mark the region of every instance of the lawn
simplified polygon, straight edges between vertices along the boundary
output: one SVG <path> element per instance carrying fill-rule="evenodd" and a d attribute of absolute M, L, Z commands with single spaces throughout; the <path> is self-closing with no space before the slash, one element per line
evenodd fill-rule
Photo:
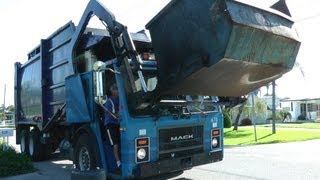
<path fill-rule="evenodd" d="M 312 123 L 284 123 L 276 124 L 277 127 L 282 128 L 300 128 L 315 129 L 319 129 L 320 131 L 320 123 L 314 123 L 310 122 Z M 271 127 L 271 124 L 267 124 L 269 125 L 263 125 L 261 126 L 267 127 Z"/>
<path fill-rule="evenodd" d="M 237 131 L 233 131 L 232 128 L 228 128 L 224 129 L 224 144 L 227 145 L 246 145 L 259 144 L 280 143 L 287 142 L 302 141 L 314 139 L 320 139 L 320 130 L 318 131 L 304 130 L 284 129 L 278 128 L 276 134 L 272 134 L 271 128 L 269 128 L 257 127 L 257 143 L 255 140 L 254 132 L 253 127 L 251 128 L 245 127 L 247 128 L 241 128 Z"/>

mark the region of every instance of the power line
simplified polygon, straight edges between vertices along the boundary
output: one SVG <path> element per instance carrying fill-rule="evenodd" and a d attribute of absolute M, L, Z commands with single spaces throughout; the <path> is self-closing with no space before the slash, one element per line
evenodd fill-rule
<path fill-rule="evenodd" d="M 310 19 L 314 19 L 315 18 L 320 17 L 320 12 L 314 15 L 303 18 L 295 21 L 295 23 L 305 21 Z"/>

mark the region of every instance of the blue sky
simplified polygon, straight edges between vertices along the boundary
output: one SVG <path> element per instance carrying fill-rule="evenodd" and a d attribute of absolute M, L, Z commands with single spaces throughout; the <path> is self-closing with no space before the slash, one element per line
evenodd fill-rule
<path fill-rule="evenodd" d="M 1 51 L 0 70 L 0 104 L 3 104 L 3 88 L 6 83 L 7 89 L 6 105 L 13 104 L 13 70 L 14 62 L 25 62 L 27 58 L 27 54 L 31 49 L 39 44 L 41 38 L 46 38 L 58 28 L 71 20 L 77 24 L 89 0 L 45 0 L 0 0 L 0 20 L 1 24 L 0 35 L 0 47 Z M 302 76 L 300 71 L 297 67 L 277 81 L 277 93 L 282 97 L 287 96 L 296 98 L 299 97 L 320 97 L 320 85 L 317 84 L 318 78 L 320 74 L 319 65 L 317 55 L 319 50 L 318 46 L 320 39 L 318 32 L 320 32 L 320 3 L 316 0 L 296 1 L 298 0 L 286 0 L 294 20 L 298 21 L 296 24 L 298 34 L 302 42 L 302 45 L 297 59 L 305 73 L 305 77 Z M 136 31 L 143 29 L 145 24 L 164 6 L 171 0 L 100 0 L 104 5 L 114 13 L 118 21 L 128 26 L 129 30 Z M 267 4 L 275 0 L 266 1 L 264 0 L 241 0 L 244 1 L 256 2 L 260 4 Z"/>

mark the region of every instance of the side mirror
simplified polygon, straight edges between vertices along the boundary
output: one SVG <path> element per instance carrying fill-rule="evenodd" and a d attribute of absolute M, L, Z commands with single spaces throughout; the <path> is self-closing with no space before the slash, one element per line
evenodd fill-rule
<path fill-rule="evenodd" d="M 104 85 L 103 81 L 104 77 L 103 79 L 104 73 L 102 71 L 99 71 L 95 72 L 95 81 L 94 83 L 96 91 L 96 97 L 100 98 L 104 96 Z"/>
<path fill-rule="evenodd" d="M 96 61 L 93 65 L 93 70 L 96 71 L 100 71 L 100 70 L 105 68 L 105 63 L 104 63 L 101 61 Z"/>

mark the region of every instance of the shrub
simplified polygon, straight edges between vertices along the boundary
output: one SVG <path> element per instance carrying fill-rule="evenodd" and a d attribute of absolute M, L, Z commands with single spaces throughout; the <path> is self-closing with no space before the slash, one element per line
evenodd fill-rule
<path fill-rule="evenodd" d="M 247 118 L 245 118 L 241 120 L 240 125 L 241 126 L 245 126 L 252 125 L 252 123 L 251 119 Z"/>
<path fill-rule="evenodd" d="M 299 115 L 297 119 L 300 120 L 306 120 L 306 116 L 302 114 L 300 115 Z"/>
<path fill-rule="evenodd" d="M 223 113 L 224 123 L 224 128 L 231 128 L 232 124 L 232 122 L 230 112 L 228 109 L 223 109 Z"/>
<path fill-rule="evenodd" d="M 17 153 L 14 149 L 14 148 L 9 146 L 4 149 L 5 145 L 0 142 L 0 177 L 3 177 L 16 175 L 33 172 L 35 170 L 31 161 L 27 156 L 28 155 Z"/>
<path fill-rule="evenodd" d="M 282 121 L 283 121 L 287 118 L 291 119 L 291 115 L 290 112 L 283 110 L 276 110 L 275 115 L 275 120 Z M 273 117 L 272 116 L 272 110 L 270 116 L 272 117 L 267 118 L 267 121 L 272 121 Z"/>

